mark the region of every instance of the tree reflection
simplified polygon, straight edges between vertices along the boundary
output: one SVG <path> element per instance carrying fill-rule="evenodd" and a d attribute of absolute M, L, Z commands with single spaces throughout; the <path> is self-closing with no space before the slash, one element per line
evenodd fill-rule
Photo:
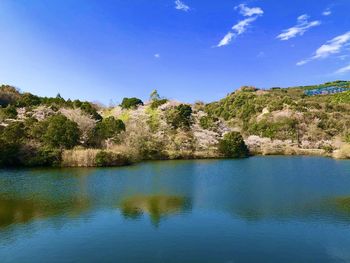
<path fill-rule="evenodd" d="M 90 206 L 90 203 L 88 199 L 83 197 L 76 197 L 68 200 L 54 201 L 52 199 L 36 198 L 32 197 L 27 199 L 15 197 L 0 196 L 0 228 L 16 223 L 27 223 L 33 220 L 51 217 L 62 214 L 66 213 L 73 216 L 78 215 L 83 212 L 88 210 Z"/>
<path fill-rule="evenodd" d="M 138 195 L 123 200 L 120 206 L 122 213 L 125 218 L 129 218 L 134 219 L 139 218 L 142 214 L 146 213 L 150 215 L 150 219 L 154 225 L 158 226 L 162 218 L 163 218 L 169 215 L 178 213 L 185 210 L 188 204 L 188 200 L 181 196 L 155 195 Z"/>

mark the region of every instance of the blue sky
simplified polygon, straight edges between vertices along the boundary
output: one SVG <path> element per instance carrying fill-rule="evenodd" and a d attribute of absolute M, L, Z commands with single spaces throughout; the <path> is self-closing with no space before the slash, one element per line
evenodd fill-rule
<path fill-rule="evenodd" d="M 162 96 L 188 102 L 199 100 L 209 102 L 220 98 L 243 85 L 252 85 L 262 88 L 311 84 L 340 79 L 350 79 L 350 0 L 308 0 L 279 1 L 273 0 L 240 1 L 228 0 L 65 0 L 0 0 L 0 82 L 16 86 L 22 90 L 45 96 L 54 96 L 59 92 L 65 98 L 77 98 L 108 103 L 112 100 L 119 103 L 124 96 L 136 96 L 146 100 L 153 89 L 157 89 Z"/>

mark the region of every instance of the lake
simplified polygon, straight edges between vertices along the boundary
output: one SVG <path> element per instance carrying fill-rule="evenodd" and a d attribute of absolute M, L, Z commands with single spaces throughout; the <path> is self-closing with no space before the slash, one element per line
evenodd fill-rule
<path fill-rule="evenodd" d="M 190 263 L 219 262 L 225 263 L 244 262 L 350 262 L 350 161 L 337 161 L 332 159 L 313 157 L 276 157 L 256 157 L 240 160 L 203 160 L 147 162 L 128 167 L 92 169 L 38 169 L 0 170 L 0 262 L 119 262 L 123 263 L 144 262 Z"/>

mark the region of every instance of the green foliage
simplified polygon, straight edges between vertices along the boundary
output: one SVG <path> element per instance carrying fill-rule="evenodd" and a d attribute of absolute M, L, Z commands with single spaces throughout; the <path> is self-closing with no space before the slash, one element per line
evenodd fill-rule
<path fill-rule="evenodd" d="M 5 127 L 0 129 L 0 166 L 11 166 L 20 165 L 20 149 L 21 151 L 23 141 L 25 137 L 24 124 L 21 122 L 13 122 Z"/>
<path fill-rule="evenodd" d="M 21 144 L 17 143 L 10 143 L 5 140 L 1 138 L 0 139 L 0 167 L 15 166 L 20 164 L 19 155 L 20 150 L 21 148 Z"/>
<path fill-rule="evenodd" d="M 210 116 L 204 116 L 200 118 L 200 125 L 203 129 L 214 130 L 215 130 L 217 125 L 218 119 L 218 118 Z"/>
<path fill-rule="evenodd" d="M 22 156 L 22 164 L 26 166 L 33 167 L 43 167 L 45 166 L 49 167 L 54 166 L 59 166 L 61 161 L 61 151 L 58 149 L 51 148 L 47 147 L 41 147 L 37 148 L 27 147 L 24 152 L 23 151 L 24 156 Z"/>
<path fill-rule="evenodd" d="M 18 100 L 17 105 L 19 107 L 28 107 L 40 105 L 42 101 L 41 98 L 30 93 L 25 93 L 23 94 L 22 94 L 20 99 Z"/>
<path fill-rule="evenodd" d="M 95 162 L 96 166 L 101 167 L 114 166 L 118 166 L 130 164 L 130 163 L 129 159 L 125 156 L 111 152 L 104 151 L 100 151 L 96 156 L 95 158 Z"/>
<path fill-rule="evenodd" d="M 211 115 L 224 118 L 226 120 L 233 118 L 239 118 L 246 122 L 257 112 L 261 111 L 265 107 L 267 106 L 268 100 L 264 97 L 258 96 L 252 92 L 235 92 L 219 102 L 215 103 L 208 104 L 206 108 L 206 112 Z"/>
<path fill-rule="evenodd" d="M 50 147 L 57 148 L 65 148 L 69 149 L 75 147 L 79 142 L 80 132 L 78 126 L 75 122 L 71 121 L 64 116 L 60 114 L 49 117 L 43 124 L 46 129 L 43 134 L 42 139 L 45 144 Z"/>
<path fill-rule="evenodd" d="M 142 100 L 141 100 L 137 98 L 134 97 L 130 98 L 125 98 L 123 99 L 121 104 L 120 106 L 124 109 L 136 108 L 137 106 L 142 105 L 143 105 L 143 104 Z"/>
<path fill-rule="evenodd" d="M 225 134 L 223 138 L 219 141 L 219 146 L 218 148 L 221 154 L 226 157 L 233 158 L 241 158 L 248 157 L 249 155 L 249 151 L 243 139 L 243 138 L 239 132 L 230 132 L 226 134 Z"/>
<path fill-rule="evenodd" d="M 102 120 L 101 122 L 97 123 L 96 127 L 92 130 L 87 141 L 88 146 L 97 147 L 101 146 L 103 140 L 110 139 L 114 140 L 116 143 L 118 140 L 118 135 L 123 131 L 125 131 L 125 125 L 123 121 L 119 119 L 115 119 L 112 115 Z"/>
<path fill-rule="evenodd" d="M 12 105 L 8 105 L 6 108 L 2 109 L 0 109 L 0 119 L 16 119 L 17 115 L 17 111 L 16 107 Z"/>
<path fill-rule="evenodd" d="M 20 95 L 19 91 L 15 88 L 11 86 L 7 85 L 1 85 L 0 88 L 0 107 L 5 107 L 9 105 L 10 104 L 15 104 L 16 102 L 20 97 Z"/>
<path fill-rule="evenodd" d="M 242 86 L 239 90 L 243 92 L 254 92 L 258 90 L 256 87 L 252 86 Z"/>
<path fill-rule="evenodd" d="M 346 134 L 345 138 L 345 142 L 350 143 L 350 133 Z"/>
<path fill-rule="evenodd" d="M 159 95 L 157 90 L 153 90 L 150 95 L 150 99 L 151 101 L 160 100 L 160 95 Z"/>
<path fill-rule="evenodd" d="M 52 97 L 50 98 L 46 97 L 42 97 L 44 98 L 41 98 L 41 103 L 45 105 L 50 106 L 60 107 L 69 106 L 63 98 L 59 97 L 52 98 Z"/>
<path fill-rule="evenodd" d="M 102 116 L 98 114 L 96 110 L 91 104 L 92 103 L 86 102 L 79 102 L 81 103 L 75 102 L 76 105 L 80 105 L 79 106 L 83 112 L 87 113 L 89 115 L 94 119 L 99 121 L 102 120 Z"/>
<path fill-rule="evenodd" d="M 179 105 L 168 110 L 167 109 L 166 115 L 166 119 L 169 124 L 175 129 L 180 128 L 188 129 L 191 126 L 192 122 L 192 116 L 191 118 L 192 113 L 192 109 L 190 105 L 182 104 Z"/>
<path fill-rule="evenodd" d="M 1 130 L 0 135 L 1 139 L 6 142 L 12 144 L 17 144 L 21 143 L 24 139 L 26 135 L 25 131 L 25 127 L 23 123 L 24 122 L 11 122 L 10 124 Z"/>
<path fill-rule="evenodd" d="M 122 120 L 118 119 L 116 119 L 112 116 L 102 120 L 102 122 L 98 123 L 98 127 L 101 131 L 101 133 L 102 137 L 106 139 L 109 138 L 113 138 L 117 136 L 120 132 L 125 131 L 125 125 Z"/>
<path fill-rule="evenodd" d="M 153 109 L 156 109 L 160 106 L 166 103 L 167 102 L 169 101 L 166 99 L 157 99 L 152 101 L 150 106 L 152 110 Z"/>
<path fill-rule="evenodd" d="M 149 126 L 151 130 L 151 131 L 155 132 L 158 128 L 160 124 L 160 119 L 159 114 L 157 110 L 152 108 L 148 108 L 146 111 L 148 115 L 147 123 Z"/>
<path fill-rule="evenodd" d="M 283 140 L 290 139 L 296 139 L 297 133 L 297 124 L 296 120 L 288 118 L 284 117 L 286 118 L 282 118 L 277 121 L 270 121 L 266 119 L 264 119 L 258 122 L 252 123 L 250 125 L 248 130 L 250 135 L 251 134 L 258 135 L 262 137 L 267 137 L 273 139 L 279 139 Z"/>
<path fill-rule="evenodd" d="M 350 103 L 350 90 L 348 91 L 332 95 L 332 97 L 331 101 L 334 103 Z"/>

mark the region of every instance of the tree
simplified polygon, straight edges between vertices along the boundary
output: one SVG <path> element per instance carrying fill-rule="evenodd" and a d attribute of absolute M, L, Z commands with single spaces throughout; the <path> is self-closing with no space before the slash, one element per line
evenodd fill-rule
<path fill-rule="evenodd" d="M 56 148 L 68 148 L 68 149 L 72 148 L 78 144 L 80 136 L 80 132 L 77 124 L 64 116 L 60 114 L 49 117 L 45 122 L 46 129 L 43 135 L 43 139 L 44 143 L 51 147 Z"/>
<path fill-rule="evenodd" d="M 188 129 L 192 123 L 192 119 L 191 117 L 192 113 L 192 109 L 190 105 L 182 104 L 181 104 L 167 111 L 167 122 L 172 125 L 175 129 L 179 128 L 183 128 Z"/>
<path fill-rule="evenodd" d="M 15 104 L 16 101 L 20 98 L 20 94 L 18 90 L 15 88 L 11 86 L 7 85 L 1 85 L 0 88 L 0 107 L 5 107 L 10 104 Z"/>
<path fill-rule="evenodd" d="M 17 144 L 12 144 L 7 142 L 1 138 L 0 139 L 0 167 L 7 166 L 14 166 L 20 163 L 18 156 L 19 156 L 20 149 L 21 145 L 16 143 Z"/>
<path fill-rule="evenodd" d="M 225 134 L 223 138 L 219 141 L 219 150 L 221 154 L 226 157 L 233 158 L 241 158 L 248 157 L 249 155 L 249 151 L 243 139 L 243 138 L 239 132 L 230 132 L 226 134 Z"/>
<path fill-rule="evenodd" d="M 125 125 L 122 120 L 118 119 L 116 119 L 112 116 L 109 117 L 104 119 L 103 120 L 100 124 L 97 124 L 101 127 L 99 127 L 102 131 L 102 135 L 104 139 L 112 138 L 118 135 L 121 131 L 125 131 Z"/>
<path fill-rule="evenodd" d="M 84 102 L 80 103 L 76 101 L 73 103 L 80 106 L 81 110 L 90 115 L 91 115 L 92 118 L 99 121 L 102 120 L 102 116 L 99 114 L 98 113 L 94 107 L 88 102 Z"/>
<path fill-rule="evenodd" d="M 143 100 L 141 100 L 137 98 L 133 97 L 131 98 L 123 98 L 122 103 L 119 105 L 124 109 L 126 109 L 135 108 L 140 105 L 144 105 L 142 101 Z"/>
<path fill-rule="evenodd" d="M 153 100 L 150 106 L 152 110 L 153 109 L 156 109 L 160 106 L 168 102 L 168 100 L 166 99 L 161 99 L 157 100 Z"/>
<path fill-rule="evenodd" d="M 13 122 L 4 128 L 1 128 L 0 133 L 0 166 L 14 166 L 20 164 L 20 151 L 22 146 L 23 140 L 25 136 L 24 125 L 22 122 Z"/>
<path fill-rule="evenodd" d="M 117 140 L 118 135 L 123 131 L 125 131 L 125 125 L 122 120 L 118 119 L 116 119 L 112 116 L 109 117 L 104 119 L 101 122 L 97 123 L 96 127 L 90 132 L 89 137 L 87 141 L 87 144 L 94 147 L 98 147 L 101 146 L 103 140 L 109 139 L 116 140 Z"/>
<path fill-rule="evenodd" d="M 17 104 L 17 106 L 21 107 L 25 107 L 36 106 L 42 103 L 40 97 L 34 95 L 30 93 L 24 93 L 18 101 Z"/>
<path fill-rule="evenodd" d="M 157 90 L 156 89 L 152 91 L 150 95 L 150 99 L 151 101 L 160 100 L 160 95 L 159 95 Z"/>
<path fill-rule="evenodd" d="M 160 96 L 161 95 L 159 95 L 157 90 L 153 90 L 151 94 L 150 95 L 150 99 L 151 103 L 150 108 L 152 109 L 156 109 L 160 106 L 166 103 L 168 100 L 164 98 L 162 100 Z"/>
<path fill-rule="evenodd" d="M 5 142 L 13 144 L 22 142 L 22 141 L 25 137 L 25 127 L 23 123 L 21 122 L 11 122 L 10 124 L 3 129 L 0 135 L 3 140 Z"/>

